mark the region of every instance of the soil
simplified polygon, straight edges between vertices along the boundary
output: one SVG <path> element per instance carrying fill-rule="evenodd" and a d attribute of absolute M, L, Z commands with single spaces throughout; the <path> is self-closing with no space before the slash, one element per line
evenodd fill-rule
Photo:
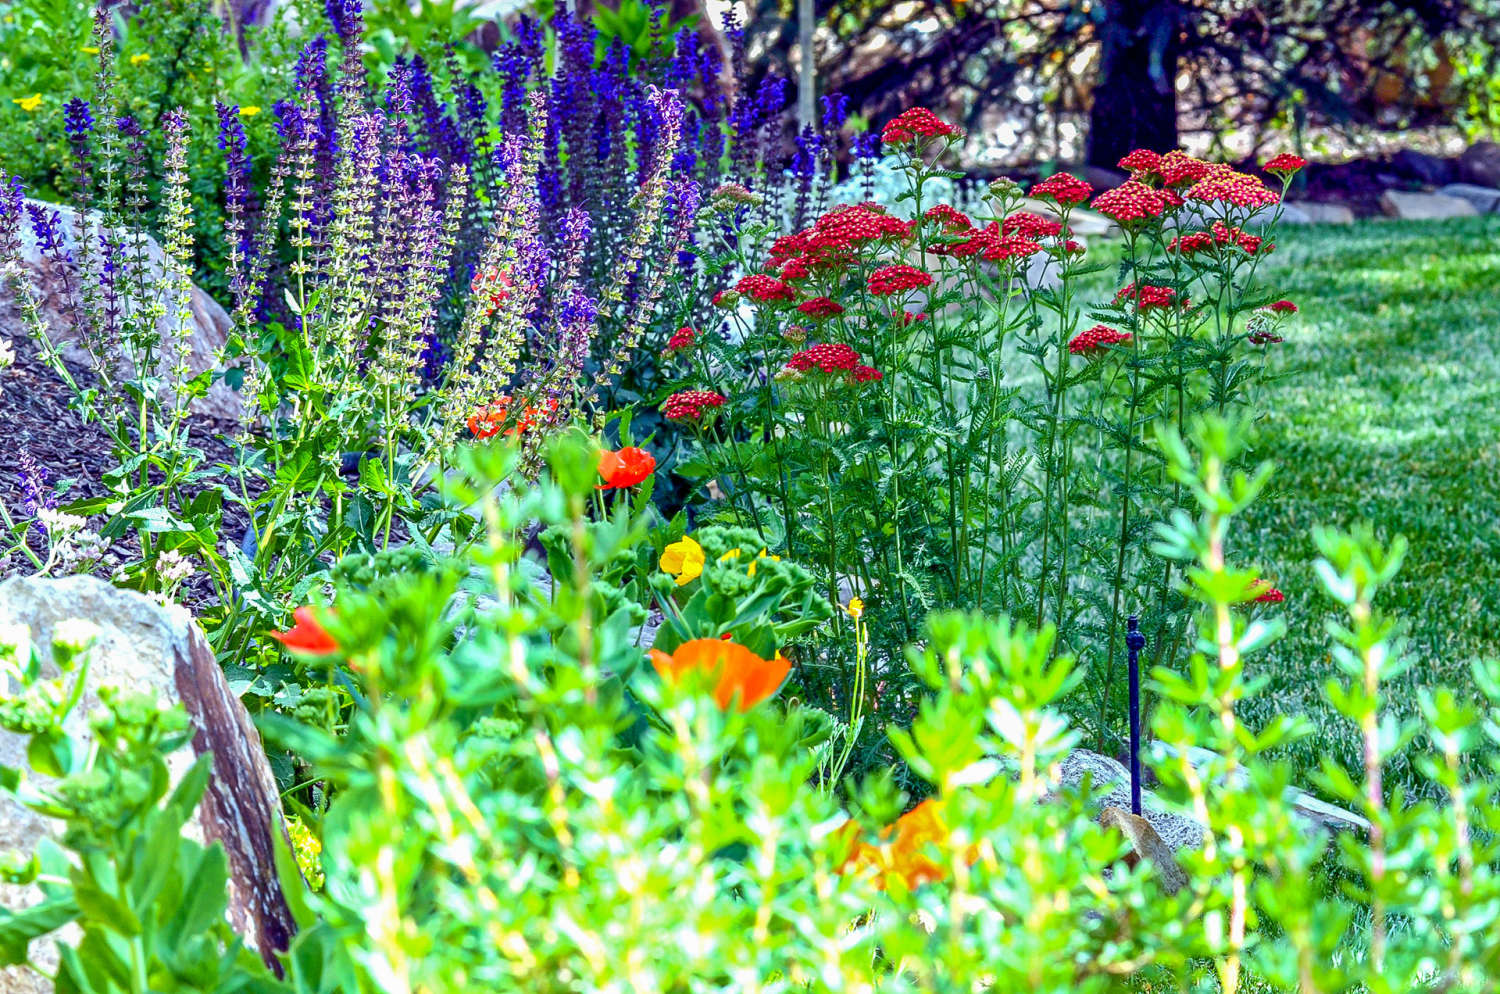
<path fill-rule="evenodd" d="M 20 489 L 21 458 L 28 455 L 46 474 L 47 486 L 63 491 L 56 498 L 60 505 L 107 494 L 103 475 L 117 464 L 112 455 L 110 437 L 98 423 L 85 423 L 81 415 L 70 406 L 71 390 L 44 361 L 30 336 L 16 336 L 10 340 L 16 356 L 14 366 L 0 371 L 0 477 L 0 498 L 14 520 L 25 516 Z M 192 443 L 204 451 L 208 464 L 229 461 L 231 450 L 221 437 L 235 428 L 235 424 L 195 415 L 187 419 Z M 106 578 L 119 566 L 136 558 L 139 546 L 133 534 L 116 541 L 94 572 Z M 178 597 L 190 607 L 201 608 L 215 601 L 210 582 L 199 572 L 186 582 Z M 247 523 L 238 507 L 226 507 L 223 535 L 241 535 Z M 29 572 L 30 564 L 19 555 L 0 563 L 0 577 Z M 94 378 L 85 366 L 64 360 L 76 381 L 85 388 L 94 385 Z M 32 548 L 42 554 L 45 540 L 34 527 L 29 539 Z M 94 517 L 89 525 L 97 530 L 102 524 L 102 518 Z"/>

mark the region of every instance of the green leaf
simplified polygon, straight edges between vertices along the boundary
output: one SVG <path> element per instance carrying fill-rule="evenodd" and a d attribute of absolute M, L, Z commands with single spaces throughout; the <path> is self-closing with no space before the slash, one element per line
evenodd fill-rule
<path fill-rule="evenodd" d="M 29 943 L 36 938 L 47 935 L 78 918 L 80 908 L 71 896 L 60 896 L 46 899 L 39 903 L 19 911 L 0 908 L 0 966 L 10 966 L 27 962 Z"/>

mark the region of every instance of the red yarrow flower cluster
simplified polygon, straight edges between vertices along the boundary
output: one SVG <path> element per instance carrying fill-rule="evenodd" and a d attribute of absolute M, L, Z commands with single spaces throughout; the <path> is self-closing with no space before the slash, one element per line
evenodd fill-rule
<path fill-rule="evenodd" d="M 1035 213 L 1021 211 L 1010 214 L 1001 223 L 1001 233 L 1005 235 L 1014 235 L 1032 241 L 1038 241 L 1043 238 L 1062 236 L 1064 227 L 1060 221 L 1045 218 Z"/>
<path fill-rule="evenodd" d="M 1269 309 L 1273 312 L 1281 314 L 1293 314 L 1298 312 L 1298 308 L 1296 304 L 1289 300 L 1281 299 L 1269 305 Z"/>
<path fill-rule="evenodd" d="M 1117 293 L 1114 300 L 1116 304 L 1129 300 L 1135 303 L 1140 312 L 1160 308 L 1167 308 L 1175 305 L 1187 306 L 1187 299 L 1178 295 L 1173 288 L 1147 284 L 1138 287 L 1132 282 Z"/>
<path fill-rule="evenodd" d="M 943 121 L 926 108 L 910 108 L 887 123 L 882 130 L 882 141 L 888 145 L 903 145 L 908 143 L 960 136 L 959 129 Z"/>
<path fill-rule="evenodd" d="M 1225 167 L 1215 169 L 1192 185 L 1185 193 L 1186 199 L 1209 203 L 1227 203 L 1242 208 L 1258 208 L 1274 205 L 1280 201 L 1280 195 L 1268 188 L 1256 178 Z"/>
<path fill-rule="evenodd" d="M 934 279 L 931 275 L 915 267 L 904 264 L 892 264 L 877 269 L 868 276 L 868 286 L 871 293 L 878 296 L 887 296 L 931 285 Z"/>
<path fill-rule="evenodd" d="M 782 280 L 766 274 L 757 273 L 745 276 L 736 285 L 735 290 L 740 294 L 760 303 L 793 302 L 797 296 L 794 288 Z"/>
<path fill-rule="evenodd" d="M 843 306 L 829 298 L 825 296 L 808 299 L 797 306 L 798 312 L 808 317 L 819 320 L 835 317 L 845 312 Z"/>
<path fill-rule="evenodd" d="M 1057 173 L 1034 186 L 1031 191 L 1031 196 L 1041 199 L 1051 199 L 1061 205 L 1079 204 L 1087 201 L 1093 189 L 1089 183 L 1067 173 Z"/>
<path fill-rule="evenodd" d="M 1077 355 L 1091 355 L 1104 351 L 1108 346 L 1126 343 L 1132 339 L 1131 333 L 1121 331 L 1099 324 L 1075 336 L 1068 344 L 1069 353 Z"/>
<path fill-rule="evenodd" d="M 884 376 L 881 372 L 868 365 L 856 365 L 851 372 L 851 378 L 855 384 L 881 380 Z"/>
<path fill-rule="evenodd" d="M 1155 171 L 1167 188 L 1193 184 L 1207 176 L 1212 168 L 1210 164 L 1191 156 L 1180 150 L 1172 150 L 1161 156 Z"/>
<path fill-rule="evenodd" d="M 706 413 L 723 405 L 728 399 L 714 391 L 696 390 L 684 390 L 673 394 L 662 404 L 661 411 L 668 420 L 684 422 L 701 420 Z"/>
<path fill-rule="evenodd" d="M 1153 150 L 1138 148 L 1129 153 L 1118 161 L 1117 166 L 1135 175 L 1159 172 L 1162 156 Z"/>
<path fill-rule="evenodd" d="M 950 205 L 946 204 L 938 204 L 924 213 L 924 218 L 937 224 L 948 234 L 962 234 L 973 230 L 974 226 L 970 218 Z"/>
<path fill-rule="evenodd" d="M 1262 169 L 1269 173 L 1288 176 L 1308 166 L 1307 160 L 1297 155 L 1289 153 L 1281 153 L 1262 164 Z"/>
<path fill-rule="evenodd" d="M 662 354 L 664 357 L 690 349 L 696 344 L 696 330 L 690 327 L 684 326 L 676 331 L 670 338 Z"/>
<path fill-rule="evenodd" d="M 816 345 L 801 351 L 792 356 L 785 365 L 787 369 L 799 372 L 806 372 L 816 369 L 825 373 L 846 372 L 853 370 L 859 363 L 861 355 L 850 346 L 846 344 L 833 343 Z"/>
<path fill-rule="evenodd" d="M 1092 205 L 1093 209 L 1111 218 L 1124 227 L 1161 217 L 1168 205 L 1168 198 L 1164 192 L 1133 179 L 1096 197 Z"/>
<path fill-rule="evenodd" d="M 1220 246 L 1233 245 L 1250 255 L 1270 253 L 1274 248 L 1274 243 L 1266 243 L 1261 236 L 1245 232 L 1237 226 L 1230 226 L 1221 221 L 1214 221 L 1210 231 L 1202 231 L 1174 237 L 1167 245 L 1168 252 L 1184 254 L 1211 251 Z"/>
<path fill-rule="evenodd" d="M 1285 602 L 1285 594 L 1265 579 L 1260 579 L 1251 584 L 1250 591 L 1255 602 L 1273 604 Z"/>
<path fill-rule="evenodd" d="M 768 269 L 790 280 L 804 279 L 816 272 L 843 269 L 854 263 L 859 248 L 872 242 L 905 239 L 911 235 L 911 224 L 886 213 L 883 207 L 873 204 L 838 206 L 817 220 L 811 228 L 778 238 L 769 251 Z"/>

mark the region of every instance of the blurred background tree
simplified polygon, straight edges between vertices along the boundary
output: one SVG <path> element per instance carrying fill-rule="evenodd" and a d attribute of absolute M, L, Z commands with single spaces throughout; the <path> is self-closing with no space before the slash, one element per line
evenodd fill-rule
<path fill-rule="evenodd" d="M 1244 154 L 1262 145 L 1269 132 L 1310 128 L 1398 130 L 1491 118 L 1500 66 L 1500 3 L 1495 0 L 1265 0 L 1253 4 L 1236 0 L 813 0 L 819 27 L 815 46 L 820 89 L 846 93 L 861 112 L 879 120 L 915 103 L 959 117 L 1006 149 L 1006 160 L 1070 157 L 1108 168 L 1133 147 L 1175 148 L 1188 134 L 1208 142 L 1212 151 Z M 792 0 L 752 0 L 746 48 L 758 70 L 795 78 L 796 18 Z"/>

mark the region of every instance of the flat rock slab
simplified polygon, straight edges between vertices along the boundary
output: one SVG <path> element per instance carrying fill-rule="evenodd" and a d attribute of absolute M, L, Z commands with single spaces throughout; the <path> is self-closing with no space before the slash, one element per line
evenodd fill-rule
<path fill-rule="evenodd" d="M 274 951 L 286 949 L 295 927 L 274 868 L 275 833 L 282 833 L 279 793 L 251 718 L 227 685 L 218 663 L 201 630 L 184 608 L 163 605 L 135 592 L 119 590 L 94 577 L 78 576 L 59 579 L 15 578 L 0 583 L 0 625 L 24 625 L 47 661 L 45 676 L 57 675 L 49 660 L 54 629 L 59 623 L 78 619 L 91 623 L 98 633 L 89 657 L 86 690 L 69 720 L 72 734 L 88 738 L 88 715 L 100 707 L 98 687 L 113 686 L 154 694 L 163 705 L 182 705 L 192 723 L 192 744 L 167 761 L 175 781 L 200 754 L 213 752 L 210 782 L 188 831 L 204 843 L 223 843 L 231 872 L 226 919 L 271 964 Z M 30 850 L 55 827 L 8 797 L 0 795 L 0 849 Z M 36 987 L 37 974 L 19 968 L 0 971 L 0 992 L 50 990 L 49 986 Z M 25 737 L 0 731 L 0 758 L 9 766 L 26 768 Z M 0 906 L 15 908 L 31 905 L 40 895 L 34 888 L 0 884 Z M 55 951 L 40 939 L 32 954 L 43 967 L 55 962 Z"/>
<path fill-rule="evenodd" d="M 1380 204 L 1383 211 L 1391 217 L 1409 220 L 1439 220 L 1460 217 L 1473 217 L 1479 213 L 1471 202 L 1465 199 L 1440 193 L 1411 192 L 1388 190 L 1381 195 Z"/>
<path fill-rule="evenodd" d="M 1457 183 L 1444 186 L 1438 190 L 1439 194 L 1464 200 L 1472 204 L 1479 214 L 1500 214 L 1500 189 L 1464 183 Z"/>
<path fill-rule="evenodd" d="M 1343 204 L 1332 204 L 1307 201 L 1296 201 L 1286 203 L 1288 211 L 1284 219 L 1289 223 L 1328 224 L 1352 224 L 1356 218 L 1353 210 Z"/>

